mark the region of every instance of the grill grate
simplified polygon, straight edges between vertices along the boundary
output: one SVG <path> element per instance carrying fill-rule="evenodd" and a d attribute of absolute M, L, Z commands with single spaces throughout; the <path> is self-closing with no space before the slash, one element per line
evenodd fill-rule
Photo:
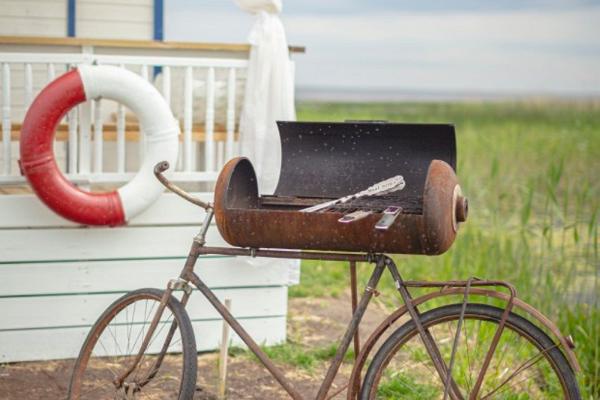
<path fill-rule="evenodd" d="M 390 206 L 401 206 L 403 214 L 422 214 L 422 207 L 423 201 L 422 197 L 401 197 L 390 195 L 388 196 L 378 196 L 366 197 L 352 200 L 342 204 L 337 204 L 329 208 L 319 211 L 322 212 L 337 212 L 346 213 L 359 210 L 371 211 L 375 213 L 380 213 Z M 291 207 L 303 208 L 313 206 L 331 200 L 327 198 L 307 198 L 295 197 L 273 196 L 261 196 L 260 201 L 261 208 L 283 208 L 288 209 Z"/>

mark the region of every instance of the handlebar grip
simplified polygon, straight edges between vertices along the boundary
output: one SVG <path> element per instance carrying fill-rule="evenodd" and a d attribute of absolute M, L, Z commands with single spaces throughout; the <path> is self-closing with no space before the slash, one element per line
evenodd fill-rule
<path fill-rule="evenodd" d="M 158 175 L 164 172 L 170 168 L 170 163 L 167 161 L 162 161 L 158 163 L 157 163 L 154 168 L 154 173 L 158 178 Z"/>
<path fill-rule="evenodd" d="M 162 173 L 169 169 L 170 165 L 168 161 L 161 161 L 155 165 L 154 169 L 154 173 L 157 179 L 170 191 L 178 195 L 184 199 L 198 206 L 208 210 L 213 208 L 212 204 L 203 201 L 191 195 L 173 183 L 168 180 Z"/>

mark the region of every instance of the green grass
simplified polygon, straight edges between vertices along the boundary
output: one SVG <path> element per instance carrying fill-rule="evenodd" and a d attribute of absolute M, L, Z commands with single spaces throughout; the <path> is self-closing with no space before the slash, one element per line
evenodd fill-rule
<path fill-rule="evenodd" d="M 408 400 L 416 400 L 434 398 L 438 394 L 437 389 L 423 384 L 418 384 L 414 382 L 414 378 L 407 374 L 403 374 L 395 377 L 390 377 L 382 384 L 377 387 L 377 399 L 396 399 L 400 398 Z"/>
<path fill-rule="evenodd" d="M 299 343 L 288 342 L 283 344 L 272 346 L 262 346 L 263 351 L 274 361 L 284 363 L 299 368 L 308 372 L 314 372 L 315 367 L 320 363 L 325 361 L 329 362 L 335 356 L 338 346 L 335 344 L 308 349 Z M 248 349 L 235 347 L 229 350 L 230 356 L 236 356 L 240 355 L 255 358 L 255 356 Z M 354 360 L 354 354 L 353 350 L 348 350 L 343 360 L 347 362 Z"/>
<path fill-rule="evenodd" d="M 516 285 L 520 297 L 545 313 L 558 324 L 563 333 L 573 335 L 584 371 L 579 377 L 586 399 L 600 398 L 600 317 L 598 291 L 600 287 L 600 260 L 598 256 L 598 219 L 600 191 L 600 103 L 585 102 L 576 103 L 539 101 L 506 103 L 395 103 L 349 104 L 299 103 L 298 120 L 341 121 L 348 119 L 372 119 L 402 122 L 450 122 L 456 125 L 458 156 L 458 174 L 463 190 L 470 200 L 470 219 L 461 228 L 456 242 L 446 254 L 437 257 L 411 256 L 396 256 L 402 276 L 411 279 L 465 279 L 471 276 L 508 280 Z M 290 288 L 290 296 L 336 296 L 348 289 L 347 266 L 342 264 L 317 262 L 303 262 L 301 285 Z M 391 280 L 385 275 L 379 288 L 391 308 L 400 303 Z M 366 282 L 371 267 L 362 264 L 359 269 L 360 282 Z"/>

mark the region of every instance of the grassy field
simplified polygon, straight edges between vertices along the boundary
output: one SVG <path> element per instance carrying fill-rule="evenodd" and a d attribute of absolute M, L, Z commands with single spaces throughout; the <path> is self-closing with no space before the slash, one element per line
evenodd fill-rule
<path fill-rule="evenodd" d="M 400 272 L 408 279 L 465 279 L 471 276 L 509 280 L 517 286 L 519 296 L 557 321 L 563 332 L 573 335 L 584 372 L 579 378 L 587 400 L 600 398 L 600 313 L 599 309 L 600 265 L 598 254 L 598 218 L 600 191 L 600 103 L 530 102 L 505 103 L 439 103 L 353 104 L 301 103 L 298 108 L 298 119 L 308 121 L 342 121 L 346 119 L 371 119 L 404 122 L 442 122 L 455 124 L 458 144 L 458 175 L 464 192 L 470 199 L 470 213 L 468 222 L 462 226 L 455 244 L 446 254 L 437 257 L 398 256 Z M 290 290 L 290 296 L 335 296 L 347 290 L 347 266 L 333 263 L 304 262 L 302 272 L 302 283 Z M 400 302 L 388 277 L 381 282 L 381 290 L 391 308 Z M 360 266 L 360 281 L 365 283 L 370 271 L 368 266 Z"/>

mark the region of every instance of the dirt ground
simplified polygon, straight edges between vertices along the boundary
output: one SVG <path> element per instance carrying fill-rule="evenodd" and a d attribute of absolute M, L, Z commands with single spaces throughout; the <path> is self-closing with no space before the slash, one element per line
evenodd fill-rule
<path fill-rule="evenodd" d="M 290 299 L 288 321 L 288 340 L 305 345 L 307 349 L 323 347 L 337 342 L 343 334 L 351 314 L 349 297 L 342 298 Z M 61 399 L 66 397 L 66 391 L 74 360 L 18 363 L 0 365 L 0 400 L 10 400 Z M 289 399 L 286 394 L 264 368 L 255 360 L 243 354 L 229 358 L 227 399 Z M 319 385 L 325 374 L 329 362 L 322 362 L 310 371 L 278 363 L 286 376 L 294 382 L 294 386 L 307 398 L 315 398 Z M 197 392 L 195 399 L 202 400 L 216 399 L 217 369 L 217 353 L 199 354 Z M 387 315 L 377 299 L 370 304 L 361 327 L 361 339 L 365 339 L 367 334 Z M 351 363 L 344 363 L 337 376 L 331 393 L 346 383 L 351 371 Z M 344 392 L 334 398 L 339 399 L 344 398 Z M 164 399 L 169 399 L 169 395 L 165 394 Z"/>

